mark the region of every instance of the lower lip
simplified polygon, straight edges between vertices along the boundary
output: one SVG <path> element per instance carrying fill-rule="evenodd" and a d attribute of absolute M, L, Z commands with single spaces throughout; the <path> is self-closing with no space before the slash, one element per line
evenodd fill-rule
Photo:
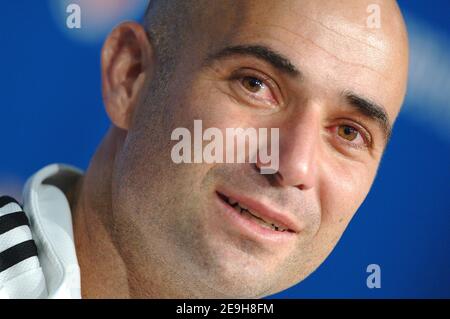
<path fill-rule="evenodd" d="M 295 237 L 295 233 L 287 231 L 283 232 L 270 229 L 264 227 L 257 223 L 257 222 L 250 219 L 238 212 L 221 198 L 219 194 L 216 193 L 216 199 L 218 202 L 220 208 L 220 212 L 223 214 L 225 219 L 237 229 L 241 231 L 245 235 L 249 236 L 249 237 L 258 241 L 265 242 L 271 242 L 275 243 L 286 244 L 287 241 L 292 241 Z"/>

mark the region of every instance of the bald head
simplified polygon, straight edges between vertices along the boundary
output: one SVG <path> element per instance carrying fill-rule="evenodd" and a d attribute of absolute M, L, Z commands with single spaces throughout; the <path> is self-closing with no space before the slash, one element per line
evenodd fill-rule
<path fill-rule="evenodd" d="M 174 69 L 181 57 L 194 54 L 193 50 L 208 54 L 202 51 L 223 46 L 234 37 L 239 36 L 239 31 L 249 26 L 258 27 L 270 26 L 283 28 L 283 15 L 286 10 L 303 26 L 292 28 L 291 33 L 298 35 L 297 40 L 291 37 L 291 41 L 303 40 L 317 46 L 322 51 L 352 65 L 359 65 L 377 72 L 376 67 L 383 64 L 385 76 L 398 76 L 392 89 L 400 93 L 396 103 L 401 106 L 406 88 L 408 60 L 408 43 L 406 29 L 402 15 L 395 0 L 351 0 L 342 2 L 330 0 L 319 1 L 303 0 L 257 1 L 253 0 L 237 1 L 214 1 L 196 0 L 187 2 L 180 0 L 151 0 L 145 15 L 144 25 L 155 47 L 163 75 L 168 76 Z M 184 51 L 188 46 L 192 51 Z M 289 27 L 285 31 L 289 33 Z"/>

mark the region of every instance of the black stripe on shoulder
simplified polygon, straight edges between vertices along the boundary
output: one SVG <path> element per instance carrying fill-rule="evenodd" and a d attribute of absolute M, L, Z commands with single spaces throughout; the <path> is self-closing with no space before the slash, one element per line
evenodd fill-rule
<path fill-rule="evenodd" d="M 24 260 L 37 255 L 37 248 L 33 240 L 28 240 L 11 247 L 7 249 L 0 253 L 0 273 L 5 270 Z"/>
<path fill-rule="evenodd" d="M 9 196 L 0 196 L 0 208 L 3 208 L 1 207 L 8 205 L 6 204 L 14 203 L 18 204 L 20 207 L 20 204 L 13 198 Z"/>
<path fill-rule="evenodd" d="M 6 232 L 20 226 L 27 225 L 29 226 L 29 222 L 27 217 L 25 213 L 22 211 L 18 212 L 12 213 L 1 216 L 0 217 L 0 235 L 1 235 Z"/>

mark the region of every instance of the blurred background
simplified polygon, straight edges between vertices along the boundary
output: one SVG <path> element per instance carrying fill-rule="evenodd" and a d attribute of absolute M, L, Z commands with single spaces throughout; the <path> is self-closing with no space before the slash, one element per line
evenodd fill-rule
<path fill-rule="evenodd" d="M 450 298 L 450 2 L 446 0 L 421 1 L 399 0 L 409 29 L 411 52 L 411 63 L 408 94 L 372 190 L 329 258 L 309 277 L 300 284 L 274 296 L 276 298 L 354 298 Z M 45 165 L 56 162 L 72 164 L 84 170 L 108 126 L 108 120 L 103 109 L 100 82 L 100 50 L 105 37 L 115 24 L 123 20 L 140 20 L 148 0 L 59 0 L 37 1 L 14 0 L 2 2 L 0 25 L 0 93 L 0 194 L 8 194 L 20 199 L 23 185 L 27 178 Z M 81 29 L 67 29 L 67 7 L 71 2 L 81 6 Z M 381 268 L 381 288 L 369 289 L 366 284 L 368 264 L 378 264 Z"/>

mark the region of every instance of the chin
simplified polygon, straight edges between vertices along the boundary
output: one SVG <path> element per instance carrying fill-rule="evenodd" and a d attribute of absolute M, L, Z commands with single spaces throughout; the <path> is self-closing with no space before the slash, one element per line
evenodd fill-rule
<path fill-rule="evenodd" d="M 211 254 L 203 254 L 203 258 L 197 269 L 198 277 L 202 284 L 212 290 L 212 294 L 202 296 L 208 298 L 259 298 L 267 296 L 283 290 L 284 286 L 280 281 L 278 275 L 280 267 L 279 263 L 275 263 L 270 259 L 263 258 L 262 257 L 244 253 L 238 248 L 229 247 L 220 251 L 216 250 Z"/>

